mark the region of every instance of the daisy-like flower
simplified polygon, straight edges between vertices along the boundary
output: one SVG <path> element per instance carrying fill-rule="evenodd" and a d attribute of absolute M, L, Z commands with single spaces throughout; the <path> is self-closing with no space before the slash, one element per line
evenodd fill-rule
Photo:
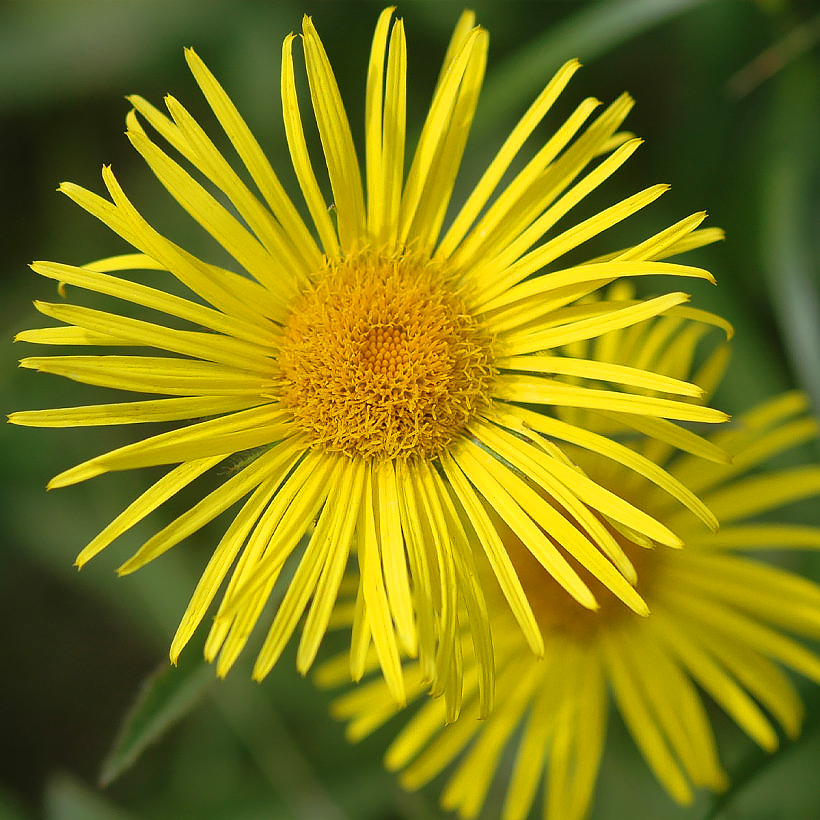
<path fill-rule="evenodd" d="M 653 460 L 706 502 L 722 521 L 719 533 L 705 533 L 644 477 L 622 465 L 579 451 L 570 454 L 594 481 L 627 499 L 642 499 L 651 514 L 683 536 L 684 550 L 646 550 L 603 520 L 638 570 L 638 590 L 652 611 L 642 619 L 580 569 L 602 604 L 597 614 L 579 607 L 533 557 L 514 531 L 498 522 L 500 534 L 544 634 L 545 657 L 534 658 L 498 593 L 488 595 L 497 669 L 495 711 L 485 720 L 479 720 L 476 659 L 468 636 L 461 638 L 465 689 L 460 719 L 445 726 L 446 709 L 441 700 L 426 699 L 387 749 L 386 766 L 402 771 L 401 782 L 409 789 L 419 788 L 458 760 L 443 790 L 442 805 L 468 819 L 480 813 L 494 777 L 507 784 L 502 820 L 527 818 L 542 782 L 544 789 L 543 817 L 552 820 L 579 820 L 587 815 L 593 797 L 612 700 L 656 778 L 677 802 L 689 803 L 695 786 L 719 790 L 727 784 L 700 691 L 705 691 L 758 745 L 771 752 L 778 744 L 775 721 L 791 739 L 800 732 L 802 702 L 781 664 L 820 683 L 820 657 L 786 633 L 820 639 L 820 586 L 792 573 L 740 554 L 739 550 L 820 548 L 820 527 L 772 523 L 771 513 L 788 503 L 820 494 L 820 467 L 814 465 L 767 471 L 756 469 L 766 460 L 817 436 L 818 423 L 805 415 L 806 401 L 801 394 L 788 393 L 761 404 L 711 440 L 735 455 L 733 464 L 708 463 L 687 454 L 670 459 L 669 447 L 647 440 L 632 456 Z M 372 681 L 339 698 L 332 706 L 337 717 L 349 720 L 348 735 L 356 741 L 395 715 L 396 707 L 381 681 Z M 660 369 L 665 354 L 659 344 L 675 332 L 672 319 L 665 318 L 606 338 L 612 361 L 632 364 L 652 350 Z M 424 693 L 423 671 L 414 664 L 406 667 L 406 683 L 411 696 Z M 703 331 L 694 326 L 679 335 L 674 356 L 666 363 L 684 366 L 681 335 L 689 336 L 685 348 Z M 703 382 L 713 381 L 726 351 L 719 350 L 704 366 Z M 338 663 L 329 662 L 318 677 L 326 686 L 339 684 Z"/>
<path fill-rule="evenodd" d="M 64 303 L 36 303 L 41 313 L 63 324 L 21 333 L 27 343 L 114 348 L 103 355 L 63 355 L 23 359 L 22 366 L 91 384 L 160 396 L 140 401 L 15 413 L 16 424 L 59 427 L 183 421 L 183 425 L 98 456 L 55 476 L 49 487 L 64 487 L 111 471 L 176 464 L 79 553 L 79 567 L 193 481 L 235 454 L 246 454 L 227 479 L 148 540 L 119 570 L 125 575 L 143 566 L 242 501 L 202 575 L 170 649 L 174 661 L 225 585 L 204 652 L 224 675 L 240 653 L 291 556 L 294 567 L 253 670 L 258 679 L 267 674 L 303 618 L 297 665 L 304 673 L 314 660 L 348 562 L 358 561 L 358 605 L 351 650 L 351 675 L 360 678 L 371 639 L 395 700 L 405 700 L 401 655 L 418 656 L 434 691 L 460 692 L 460 671 L 454 653 L 459 605 L 469 611 L 482 677 L 483 708 L 488 710 L 494 664 L 483 592 L 476 582 L 474 547 L 486 558 L 533 653 L 545 651 L 538 624 L 493 516 L 517 533 L 536 559 L 583 608 L 599 606 L 579 566 L 636 612 L 646 614 L 631 564 L 615 538 L 583 528 L 583 516 L 606 515 L 652 542 L 678 547 L 679 537 L 651 516 L 574 469 L 557 446 L 561 441 L 612 454 L 612 442 L 569 424 L 558 425 L 538 444 L 520 436 L 533 412 L 521 406 L 586 408 L 685 446 L 689 438 L 676 421 L 721 422 L 726 415 L 687 400 L 701 394 L 695 385 L 648 370 L 552 353 L 553 349 L 665 313 L 685 315 L 686 294 L 584 303 L 578 300 L 619 277 L 658 274 L 712 279 L 703 269 L 658 260 L 718 238 L 719 231 L 697 229 L 704 216 L 698 213 L 628 248 L 584 264 L 561 264 L 561 257 L 657 199 L 667 186 L 653 186 L 574 224 L 561 220 L 631 156 L 640 141 L 617 131 L 633 103 L 625 94 L 594 117 L 598 102 L 587 98 L 507 183 L 502 180 L 579 65 L 564 64 L 520 120 L 468 197 L 443 229 L 485 69 L 488 37 L 466 12 L 458 22 L 408 170 L 405 176 L 406 49 L 403 25 L 387 8 L 378 19 L 367 74 L 364 180 L 336 80 L 312 21 L 304 18 L 302 37 L 311 104 L 324 156 L 318 164 L 310 159 L 296 85 L 291 34 L 283 44 L 281 90 L 287 145 L 309 218 L 305 221 L 227 94 L 192 49 L 185 52 L 189 67 L 241 162 L 237 171 L 178 100 L 166 98 L 167 115 L 137 96 L 127 119 L 129 139 L 170 195 L 234 258 L 235 271 L 206 262 L 159 233 L 135 208 L 107 166 L 102 172 L 109 199 L 67 182 L 60 190 L 132 245 L 131 253 L 80 266 L 38 261 L 32 268 L 43 276 L 139 307 L 135 317 Z M 160 271 L 176 282 L 165 292 L 124 271 Z M 510 493 L 518 470 L 532 471 L 539 492 Z M 656 470 L 654 481 L 678 497 L 677 482 Z M 684 500 L 711 525 L 714 519 L 695 498 Z M 172 147 L 170 155 L 148 134 L 146 124 Z M 326 168 L 329 187 L 316 177 Z"/>

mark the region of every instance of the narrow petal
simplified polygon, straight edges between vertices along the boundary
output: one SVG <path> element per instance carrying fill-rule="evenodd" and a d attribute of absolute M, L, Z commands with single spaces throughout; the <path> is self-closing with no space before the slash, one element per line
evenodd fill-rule
<path fill-rule="evenodd" d="M 113 336 L 134 346 L 152 347 L 223 364 L 229 367 L 269 374 L 273 371 L 272 361 L 258 346 L 242 340 L 211 333 L 171 329 L 160 325 L 115 314 L 75 305 L 46 303 L 37 301 L 34 306 L 43 314 L 60 321 L 82 327 L 90 331 Z"/>
<path fill-rule="evenodd" d="M 290 425 L 282 422 L 283 412 L 274 406 L 269 405 L 240 411 L 227 416 L 191 425 L 124 446 L 87 461 L 56 476 L 49 484 L 49 488 L 67 486 L 96 476 L 105 472 L 186 461 L 217 455 L 227 455 L 280 440 L 291 433 Z"/>
<path fill-rule="evenodd" d="M 525 142 L 555 102 L 580 66 L 579 62 L 573 59 L 564 64 L 553 77 L 514 128 L 486 170 L 449 228 L 437 250 L 436 255 L 443 258 L 447 257 L 454 251 L 489 200 L 505 173 Z"/>
<path fill-rule="evenodd" d="M 453 458 L 470 481 L 521 541 L 565 590 L 583 606 L 589 609 L 598 609 L 597 602 L 588 588 L 526 512 L 522 510 L 517 501 L 505 488 L 513 484 L 514 474 L 490 456 L 482 458 L 478 455 L 484 451 L 477 447 L 466 444 L 453 453 Z"/>
<path fill-rule="evenodd" d="M 109 355 L 105 356 L 65 356 L 31 357 L 21 360 L 20 367 L 61 376 L 82 383 L 137 392 L 185 396 L 202 396 L 259 395 L 271 389 L 271 380 L 212 362 L 166 357 L 120 356 Z"/>
<path fill-rule="evenodd" d="M 697 267 L 686 265 L 661 262 L 635 261 L 614 261 L 604 263 L 592 262 L 550 272 L 505 289 L 500 295 L 490 300 L 481 302 L 481 310 L 488 312 L 513 303 L 532 299 L 537 296 L 544 297 L 552 291 L 559 290 L 575 284 L 606 281 L 620 277 L 630 277 L 648 275 L 671 275 L 705 279 L 712 282 L 709 272 Z"/>
<path fill-rule="evenodd" d="M 668 746 L 643 694 L 640 690 L 634 672 L 624 658 L 618 637 L 614 634 L 602 645 L 607 670 L 612 685 L 616 703 L 631 734 L 651 769 L 672 797 L 680 803 L 687 804 L 692 801 L 692 792 L 684 774 Z"/>
<path fill-rule="evenodd" d="M 378 247 L 384 246 L 387 250 L 395 250 L 405 161 L 406 116 L 407 54 L 403 22 L 398 19 L 394 24 L 391 35 L 388 56 L 382 136 L 381 195 L 384 199 L 383 221 L 375 226 L 373 236 Z"/>
<path fill-rule="evenodd" d="M 543 655 L 544 647 L 541 633 L 511 561 L 481 502 L 462 471 L 448 452 L 441 456 L 442 466 L 458 500 L 476 534 L 514 616 L 522 631 L 531 650 L 539 657 Z"/>
<path fill-rule="evenodd" d="M 154 400 L 83 406 L 19 412 L 10 415 L 9 421 L 18 425 L 56 428 L 97 426 L 173 421 L 204 418 L 266 404 L 268 399 L 244 395 L 223 397 L 215 396 L 174 398 Z"/>
<path fill-rule="evenodd" d="M 400 209 L 398 239 L 403 245 L 408 239 L 412 225 L 430 179 L 430 172 L 446 133 L 446 125 L 451 119 L 461 83 L 470 62 L 486 49 L 486 33 L 474 28 L 468 36 L 456 57 L 443 75 L 440 84 L 437 88 L 421 133 L 404 189 Z"/>
<path fill-rule="evenodd" d="M 371 628 L 373 639 L 386 682 L 396 701 L 403 706 L 406 702 L 406 697 L 398 647 L 386 591 L 380 557 L 373 506 L 373 496 L 376 489 L 369 465 L 358 525 L 360 551 L 359 556 L 366 616 Z"/>
<path fill-rule="evenodd" d="M 79 569 L 117 538 L 138 523 L 167 500 L 174 496 L 193 481 L 222 460 L 221 455 L 187 462 L 171 470 L 144 492 L 99 533 L 79 554 L 74 563 Z"/>
<path fill-rule="evenodd" d="M 313 107 L 323 148 L 337 213 L 339 237 L 343 253 L 351 253 L 361 248 L 365 237 L 365 209 L 359 165 L 348 120 L 331 66 L 323 46 L 310 17 L 304 16 L 302 29 L 305 59 Z"/>
<path fill-rule="evenodd" d="M 228 528 L 214 550 L 198 582 L 172 641 L 169 654 L 172 663 L 176 664 L 181 653 L 200 624 L 247 538 L 279 485 L 281 476 L 276 476 L 262 482 L 251 495 L 231 522 Z"/>
<path fill-rule="evenodd" d="M 335 537 L 343 525 L 348 497 L 344 477 L 350 478 L 350 472 L 345 470 L 345 463 L 338 459 L 336 468 L 328 480 L 328 500 L 324 505 L 309 540 L 277 611 L 270 629 L 260 650 L 253 669 L 253 678 L 262 680 L 272 669 L 280 657 L 303 615 L 308 603 L 315 593 L 321 575 L 334 556 L 334 552 L 340 547 Z"/>
<path fill-rule="evenodd" d="M 800 500 L 820 495 L 820 468 L 809 466 L 774 472 L 743 480 L 736 481 L 727 487 L 709 494 L 704 499 L 722 523 L 726 524 L 775 509 Z"/>
<path fill-rule="evenodd" d="M 262 481 L 277 475 L 282 476 L 283 466 L 293 462 L 292 448 L 280 447 L 272 449 L 250 462 L 183 514 L 178 517 L 145 542 L 133 557 L 117 569 L 120 575 L 130 574 L 156 558 L 215 518 L 257 487 Z"/>
<path fill-rule="evenodd" d="M 529 330 L 519 333 L 506 333 L 501 336 L 499 345 L 502 355 L 511 356 L 551 349 L 582 340 L 593 338 L 618 329 L 642 322 L 662 314 L 670 308 L 690 299 L 687 294 L 677 292 L 647 300 L 631 306 L 608 311 L 602 315 L 556 327 L 549 327 L 543 330 Z"/>
<path fill-rule="evenodd" d="M 295 35 L 290 35 L 283 41 L 281 75 L 281 93 L 285 130 L 292 163 L 301 189 L 326 255 L 334 259 L 339 257 L 339 239 L 330 217 L 325 199 L 321 192 L 313 170 L 306 144 L 297 95 L 292 53 L 292 43 Z"/>
<path fill-rule="evenodd" d="M 581 387 L 574 387 L 547 379 L 538 379 L 524 376 L 500 375 L 493 386 L 494 396 L 499 399 L 514 402 L 589 408 L 598 411 L 607 411 L 634 415 L 639 414 L 659 418 L 712 423 L 719 423 L 728 420 L 728 416 L 721 411 L 685 402 Z"/>
<path fill-rule="evenodd" d="M 700 646 L 681 624 L 679 619 L 657 608 L 653 613 L 655 627 L 670 649 L 692 676 L 738 724 L 745 732 L 763 748 L 770 752 L 777 748 L 778 742 L 777 735 L 769 722 L 749 696 L 719 663 L 717 659 Z"/>
<path fill-rule="evenodd" d="M 297 669 L 302 674 L 306 674 L 317 654 L 321 640 L 327 630 L 349 555 L 355 524 L 358 517 L 365 476 L 364 463 L 360 461 L 350 461 L 345 466 L 345 472 L 337 499 L 330 501 L 343 511 L 337 520 L 329 560 L 325 563 L 317 585 L 311 606 L 305 621 L 297 653 Z"/>
<path fill-rule="evenodd" d="M 648 615 L 648 610 L 644 602 L 635 590 L 617 570 L 581 532 L 546 500 L 514 473 L 505 467 L 482 448 L 476 446 L 470 448 L 470 452 L 480 464 L 504 486 L 529 517 L 565 551 L 571 555 L 596 578 L 632 609 L 642 615 Z M 573 591 L 581 582 L 548 539 L 539 540 L 521 539 L 524 544 L 547 570 L 574 597 Z M 538 471 L 539 465 L 526 459 L 522 449 L 516 455 L 524 457 L 510 463 L 517 467 L 524 463 Z M 483 443 L 490 437 L 481 434 L 492 433 L 488 428 L 478 428 L 476 437 Z M 528 470 L 526 474 L 533 476 L 532 470 Z"/>
<path fill-rule="evenodd" d="M 365 128 L 368 232 L 370 236 L 378 236 L 384 222 L 385 203 L 383 138 L 382 132 L 384 97 L 384 66 L 390 22 L 396 7 L 388 7 L 381 12 L 374 31 L 368 67 L 365 106 Z"/>
<path fill-rule="evenodd" d="M 494 363 L 497 368 L 504 370 L 566 375 L 593 380 L 607 381 L 617 384 L 639 387 L 647 390 L 671 393 L 697 398 L 703 397 L 703 390 L 696 385 L 683 381 L 642 369 L 588 359 L 542 355 L 527 355 L 497 358 Z"/>
<path fill-rule="evenodd" d="M 245 318 L 239 319 L 183 298 L 132 281 L 111 276 L 92 270 L 87 266 L 79 267 L 50 262 L 33 262 L 31 268 L 38 274 L 64 283 L 114 297 L 177 317 L 219 333 L 259 344 L 272 343 L 274 327 L 260 316 L 252 325 Z M 123 269 L 134 269 L 130 266 Z"/>
<path fill-rule="evenodd" d="M 716 530 L 718 525 L 717 519 L 703 502 L 674 476 L 652 461 L 631 449 L 606 437 L 580 428 L 550 417 L 521 408 L 513 408 L 509 414 L 497 410 L 501 423 L 510 426 L 510 415 L 513 428 L 518 427 L 517 420 L 523 422 L 524 432 L 528 427 L 550 437 L 569 442 L 625 466 L 632 471 L 644 477 L 684 505 L 707 525 L 711 530 Z"/>
<path fill-rule="evenodd" d="M 307 263 L 317 262 L 319 255 L 319 250 L 293 203 L 284 190 L 270 163 L 253 135 L 224 90 L 194 51 L 188 47 L 185 51 L 186 60 L 192 73 L 234 148 L 242 159 L 252 178 L 283 230 L 283 235 L 290 238 L 294 248 L 299 250 Z"/>
<path fill-rule="evenodd" d="M 432 254 L 446 214 L 477 104 L 487 60 L 488 36 L 485 31 L 479 31 L 470 61 L 467 65 L 449 120 L 443 127 L 440 144 L 428 171 L 423 193 L 419 201 L 407 239 L 425 255 Z"/>
<path fill-rule="evenodd" d="M 397 631 L 404 651 L 411 656 L 417 655 L 417 642 L 404 542 L 402 535 L 399 508 L 398 490 L 393 462 L 386 460 L 374 466 L 378 523 L 378 538 L 387 594 Z"/>

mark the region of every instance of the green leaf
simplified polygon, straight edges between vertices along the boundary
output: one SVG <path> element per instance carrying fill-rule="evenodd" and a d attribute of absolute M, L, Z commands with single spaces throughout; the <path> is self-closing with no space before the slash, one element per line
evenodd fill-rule
<path fill-rule="evenodd" d="M 589 62 L 639 34 L 705 1 L 703 0 L 653 0 L 649 2 L 637 2 L 633 0 L 614 0 L 610 2 L 579 4 L 584 9 L 561 21 L 540 36 L 527 41 L 503 64 L 495 66 L 485 82 L 474 129 L 480 131 L 482 127 L 511 118 L 524 100 L 531 100 L 541 90 L 546 80 L 563 62 L 574 57 Z"/>
<path fill-rule="evenodd" d="M 111 751 L 103 763 L 99 779 L 102 786 L 107 785 L 135 763 L 144 750 L 196 706 L 215 679 L 213 667 L 200 659 L 187 661 L 183 660 L 178 668 L 165 664 L 146 679 L 133 705 L 125 717 L 123 725 Z"/>
<path fill-rule="evenodd" d="M 812 54 L 804 57 L 777 76 L 779 84 L 770 116 L 770 141 L 772 152 L 761 190 L 762 242 L 764 268 L 775 313 L 793 371 L 799 383 L 811 396 L 815 407 L 820 407 L 820 283 L 820 267 L 817 263 L 820 246 L 818 242 L 816 219 L 820 186 L 817 170 L 820 159 L 820 87 L 817 58 Z"/>

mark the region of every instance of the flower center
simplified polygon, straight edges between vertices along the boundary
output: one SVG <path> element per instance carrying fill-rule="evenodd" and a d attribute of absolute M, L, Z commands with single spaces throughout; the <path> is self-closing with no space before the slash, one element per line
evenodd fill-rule
<path fill-rule="evenodd" d="M 584 638 L 601 629 L 611 629 L 616 623 L 628 618 L 640 618 L 606 587 L 570 556 L 564 556 L 593 593 L 599 605 L 598 611 L 588 610 L 577 602 L 547 571 L 529 550 L 504 522 L 496 520 L 500 534 L 543 635 L 557 632 L 571 637 Z M 634 566 L 638 576 L 637 589 L 644 599 L 651 590 L 660 563 L 658 551 L 638 546 L 610 528 L 612 534 Z"/>
<path fill-rule="evenodd" d="M 284 328 L 279 358 L 284 384 L 281 399 L 293 414 L 296 424 L 315 444 L 327 450 L 367 458 L 431 457 L 441 451 L 489 401 L 489 385 L 494 374 L 489 337 L 470 314 L 441 270 L 405 257 L 390 259 L 364 253 L 329 266 L 314 285 L 296 302 Z"/>

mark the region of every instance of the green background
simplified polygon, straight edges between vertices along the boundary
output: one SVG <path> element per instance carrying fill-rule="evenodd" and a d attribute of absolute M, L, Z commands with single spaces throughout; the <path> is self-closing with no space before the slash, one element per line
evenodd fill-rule
<path fill-rule="evenodd" d="M 250 682 L 247 658 L 224 683 L 200 668 L 197 646 L 188 648 L 180 671 L 165 675 L 153 691 L 162 704 L 154 729 L 182 717 L 119 778 L 99 788 L 100 767 L 145 676 L 166 668 L 166 648 L 220 524 L 127 579 L 117 580 L 113 570 L 149 534 L 171 518 L 172 508 L 113 546 L 79 574 L 71 567 L 75 555 L 124 505 L 149 485 L 147 472 L 112 476 L 45 495 L 47 478 L 79 461 L 131 439 L 133 429 L 34 430 L 6 427 L 0 434 L 3 497 L 0 506 L 0 622 L 2 626 L 0 818 L 117 819 L 420 820 L 439 817 L 435 788 L 407 795 L 379 765 L 389 730 L 352 748 L 326 712 L 330 697 L 299 677 L 288 654 L 262 686 Z M 608 102 L 625 89 L 638 101 L 626 125 L 647 142 L 604 189 L 598 208 L 656 182 L 670 182 L 673 190 L 625 226 L 621 243 L 634 242 L 694 211 L 706 209 L 728 239 L 687 258 L 714 271 L 720 287 L 685 282 L 698 304 L 727 316 L 736 326 L 733 366 L 716 403 L 733 413 L 783 389 L 798 386 L 820 404 L 820 239 L 820 21 L 811 3 L 732 0 L 633 0 L 626 2 L 480 2 L 472 5 L 491 36 L 489 69 L 455 200 L 464 194 L 521 113 L 564 59 L 578 55 L 585 65 L 562 98 L 563 114 L 588 94 Z M 33 258 L 80 264 L 125 249 L 120 241 L 53 189 L 64 179 L 101 191 L 100 166 L 107 162 L 147 217 L 191 250 L 210 253 L 210 245 L 156 182 L 124 137 L 125 94 L 140 93 L 156 104 L 170 91 L 215 131 L 182 54 L 192 44 L 226 87 L 288 185 L 278 79 L 281 41 L 310 12 L 328 51 L 361 146 L 365 70 L 372 29 L 382 5 L 371 2 L 173 2 L 6 2 L 0 5 L 0 134 L 3 337 L 41 324 L 30 301 L 56 298 L 52 284 L 26 269 Z M 618 722 L 614 720 L 593 818 L 786 818 L 804 820 L 820 817 L 820 703 L 816 689 L 805 687 L 809 708 L 804 735 L 772 757 L 761 756 L 728 720 L 712 709 L 725 763 L 739 784 L 718 805 L 706 794 L 686 810 L 673 805 L 652 779 Z M 417 134 L 460 2 L 401 3 L 409 51 L 408 123 Z M 0 381 L 6 411 L 102 401 L 102 392 L 15 369 L 16 360 L 34 349 L 4 344 Z M 800 555 L 791 564 L 818 578 L 817 558 Z M 790 515 L 820 525 L 820 515 L 809 504 Z M 500 805 L 491 801 L 484 818 L 496 817 Z"/>

